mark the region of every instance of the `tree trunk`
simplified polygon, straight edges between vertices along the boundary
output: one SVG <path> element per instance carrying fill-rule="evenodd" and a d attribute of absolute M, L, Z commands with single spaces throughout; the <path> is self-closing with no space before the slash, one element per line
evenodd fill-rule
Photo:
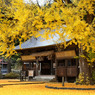
<path fill-rule="evenodd" d="M 71 0 L 63 0 L 66 2 L 64 3 L 70 4 L 68 3 L 72 3 Z M 54 2 L 57 2 L 59 0 L 54 0 Z M 62 0 L 61 0 L 62 2 L 64 1 Z"/>
<path fill-rule="evenodd" d="M 93 84 L 92 77 L 92 72 L 91 74 L 92 71 L 90 66 L 89 66 L 87 61 L 86 58 L 81 57 L 82 54 L 83 56 L 84 52 L 82 46 L 82 44 L 79 49 L 79 64 L 80 70 L 80 74 L 82 74 L 84 78 L 84 84 L 89 84 L 86 82 L 90 82 L 88 83 Z"/>
<path fill-rule="evenodd" d="M 84 74 L 84 79 L 85 85 L 88 78 L 89 78 L 90 85 L 91 84 L 93 84 L 92 75 L 92 67 L 88 65 L 88 63 L 86 59 L 80 56 L 84 54 L 84 52 L 82 46 L 82 44 L 79 49 L 79 54 L 80 58 L 79 59 L 80 73 L 83 74 Z M 87 13 L 86 20 L 87 23 L 90 24 L 91 24 L 94 18 L 93 14 L 91 14 Z"/>
<path fill-rule="evenodd" d="M 94 81 L 92 77 L 92 66 L 89 66 L 89 72 L 90 84 L 93 85 L 94 83 Z"/>
<path fill-rule="evenodd" d="M 8 73 L 12 72 L 11 71 L 11 60 L 12 59 L 8 58 L 8 64 L 7 69 L 8 67 Z"/>

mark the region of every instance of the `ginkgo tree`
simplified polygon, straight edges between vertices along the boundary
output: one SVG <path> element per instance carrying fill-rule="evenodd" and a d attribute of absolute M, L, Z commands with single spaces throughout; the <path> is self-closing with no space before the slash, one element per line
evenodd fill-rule
<path fill-rule="evenodd" d="M 58 39 L 61 40 L 63 42 L 64 40 L 64 46 L 66 47 L 72 44 L 73 43 L 79 47 L 79 57 L 80 73 L 84 73 L 84 82 L 86 82 L 86 78 L 89 77 L 90 77 L 91 73 L 90 74 L 88 63 L 85 55 L 82 55 L 86 52 L 87 52 L 91 51 L 93 54 L 95 51 L 95 17 L 94 19 L 95 14 L 95 10 L 94 6 L 95 4 L 95 0 L 53 0 L 55 1 L 51 4 L 48 4 L 48 3 L 44 6 L 38 6 L 37 4 L 33 4 L 31 1 L 29 4 L 24 3 L 24 1 L 22 0 L 12 0 L 12 2 L 10 4 L 6 5 L 3 1 L 0 1 L 0 50 L 1 54 L 6 54 L 7 57 L 15 53 L 14 49 L 15 47 L 15 42 L 18 38 L 21 45 L 23 39 L 26 40 L 30 38 L 31 36 L 38 37 L 40 36 L 46 39 L 52 38 L 54 34 L 55 35 L 58 34 L 60 38 Z M 66 39 L 71 39 L 71 40 L 67 45 L 66 43 Z M 45 30 L 45 32 L 41 33 L 39 31 L 43 30 L 41 29 Z M 95 60 L 95 58 L 90 59 L 94 62 Z"/>

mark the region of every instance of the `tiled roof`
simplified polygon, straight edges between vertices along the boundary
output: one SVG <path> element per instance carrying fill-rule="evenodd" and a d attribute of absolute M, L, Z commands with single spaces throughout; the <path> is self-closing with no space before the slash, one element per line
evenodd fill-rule
<path fill-rule="evenodd" d="M 52 39 L 46 40 L 40 37 L 39 38 L 35 38 L 33 37 L 25 42 L 21 44 L 21 49 L 19 44 L 17 47 L 16 45 L 15 50 L 24 49 L 34 48 L 38 47 L 42 47 L 46 46 L 55 45 L 57 43 L 61 43 L 61 41 L 58 41 L 59 37 L 58 35 L 55 35 Z M 67 41 L 71 40 L 69 39 L 70 40 L 65 40 Z"/>

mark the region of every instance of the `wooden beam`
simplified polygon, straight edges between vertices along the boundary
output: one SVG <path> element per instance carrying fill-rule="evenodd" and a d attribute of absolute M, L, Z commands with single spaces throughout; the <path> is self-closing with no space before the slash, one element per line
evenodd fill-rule
<path fill-rule="evenodd" d="M 56 57 L 56 59 L 61 59 L 70 58 L 74 58 L 76 55 L 75 50 L 70 50 L 66 51 L 58 52 L 55 53 Z"/>
<path fill-rule="evenodd" d="M 29 55 L 24 55 L 22 56 L 21 57 L 22 61 L 31 61 L 36 60 L 35 56 Z"/>

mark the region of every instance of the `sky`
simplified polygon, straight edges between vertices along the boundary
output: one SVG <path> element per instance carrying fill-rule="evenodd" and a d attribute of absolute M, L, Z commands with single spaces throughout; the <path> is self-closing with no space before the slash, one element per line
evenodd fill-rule
<path fill-rule="evenodd" d="M 43 6 L 45 4 L 49 1 L 50 1 L 50 0 L 38 0 L 39 3 L 39 5 Z M 23 0 L 27 3 L 29 3 L 29 1 L 33 1 L 31 2 L 35 3 L 37 2 L 37 0 Z M 52 0 L 51 1 L 52 4 L 53 1 L 54 0 Z"/>

